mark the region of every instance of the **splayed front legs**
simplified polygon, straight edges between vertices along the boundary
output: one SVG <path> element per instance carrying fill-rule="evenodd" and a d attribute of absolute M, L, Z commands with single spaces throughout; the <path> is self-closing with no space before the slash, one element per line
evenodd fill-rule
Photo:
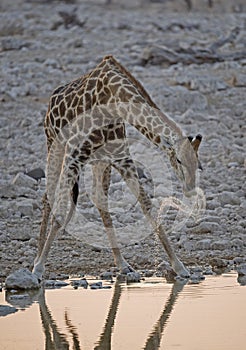
<path fill-rule="evenodd" d="M 136 169 L 133 160 L 129 158 L 122 160 L 115 164 L 115 167 L 120 173 L 139 202 L 141 206 L 143 212 L 146 217 L 152 226 L 154 231 L 158 234 L 160 240 L 170 260 L 172 268 L 177 275 L 184 278 L 189 278 L 190 274 L 183 264 L 178 258 L 175 253 L 164 230 L 163 226 L 158 223 L 151 215 L 152 204 L 150 199 L 143 188 L 139 181 Z M 129 173 L 131 175 L 129 178 Z"/>

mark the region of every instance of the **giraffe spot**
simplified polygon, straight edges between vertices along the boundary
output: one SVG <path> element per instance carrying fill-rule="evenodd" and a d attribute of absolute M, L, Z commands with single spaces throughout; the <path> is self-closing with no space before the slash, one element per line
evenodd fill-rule
<path fill-rule="evenodd" d="M 101 80 L 99 78 L 97 81 L 97 87 L 96 85 L 97 89 L 97 92 L 100 92 L 103 86 L 103 84 Z"/>
<path fill-rule="evenodd" d="M 59 115 L 62 116 L 65 114 L 66 108 L 64 101 L 61 101 L 60 105 L 59 106 Z"/>
<path fill-rule="evenodd" d="M 111 94 L 111 92 L 109 88 L 107 87 L 105 87 L 104 90 L 105 95 L 106 95 L 110 96 Z"/>
<path fill-rule="evenodd" d="M 69 95 L 69 94 L 74 92 L 74 90 L 73 86 L 69 85 L 69 87 L 65 90 L 65 94 L 68 95 Z"/>
<path fill-rule="evenodd" d="M 116 75 L 115 75 L 110 79 L 110 83 L 115 84 L 113 83 L 118 83 L 119 81 L 119 77 Z"/>
<path fill-rule="evenodd" d="M 68 109 L 66 112 L 66 117 L 68 121 L 70 121 L 75 118 L 75 115 L 73 110 L 72 109 Z"/>
<path fill-rule="evenodd" d="M 153 137 L 153 133 L 149 132 L 147 136 L 149 140 L 150 138 L 152 141 Z"/>
<path fill-rule="evenodd" d="M 51 124 L 52 125 L 54 125 L 54 117 L 52 112 L 50 112 L 49 117 Z"/>
<path fill-rule="evenodd" d="M 52 96 L 50 100 L 50 101 L 51 109 L 54 104 L 55 106 L 56 101 L 56 96 Z"/>
<path fill-rule="evenodd" d="M 95 130 L 91 135 L 90 133 L 89 139 L 94 143 L 101 143 L 103 140 L 104 139 L 103 134 L 101 130 Z"/>
<path fill-rule="evenodd" d="M 72 154 L 72 158 L 77 158 L 79 154 L 79 150 L 77 149 L 75 149 Z"/>
<path fill-rule="evenodd" d="M 55 101 L 56 105 L 60 105 L 59 104 L 63 99 L 63 97 L 64 99 L 63 94 L 59 94 L 59 96 L 58 94 Z"/>
<path fill-rule="evenodd" d="M 62 128 L 67 124 L 67 120 L 63 118 L 61 120 L 61 128 Z"/>
<path fill-rule="evenodd" d="M 74 99 L 73 99 L 71 107 L 73 108 L 77 106 L 79 99 L 77 95 L 75 95 Z"/>
<path fill-rule="evenodd" d="M 53 108 L 53 111 L 52 111 L 55 116 L 58 116 L 59 114 L 58 107 Z"/>
<path fill-rule="evenodd" d="M 159 135 L 154 138 L 154 142 L 157 144 L 160 144 L 161 140 L 160 136 Z"/>
<path fill-rule="evenodd" d="M 109 131 L 108 136 L 108 140 L 111 141 L 109 140 L 114 140 L 115 139 L 115 135 L 114 131 Z"/>
<path fill-rule="evenodd" d="M 60 120 L 58 117 L 55 121 L 55 124 L 56 128 L 60 128 L 60 123 L 61 125 Z"/>
<path fill-rule="evenodd" d="M 64 88 L 66 88 L 67 84 L 65 86 L 63 85 L 58 87 L 54 90 L 53 95 L 56 95 L 64 91 Z"/>
<path fill-rule="evenodd" d="M 97 80 L 91 79 L 90 79 L 87 84 L 86 86 L 86 90 L 88 91 L 92 91 L 93 88 L 95 88 Z"/>
<path fill-rule="evenodd" d="M 125 137 L 125 131 L 124 126 L 121 126 L 115 129 L 115 134 L 116 132 L 117 138 L 118 138 L 120 139 Z"/>
<path fill-rule="evenodd" d="M 78 96 L 82 96 L 84 93 L 84 88 L 82 86 L 78 89 L 77 94 Z"/>
<path fill-rule="evenodd" d="M 76 110 L 76 114 L 79 115 L 83 113 L 84 111 L 84 109 L 82 105 L 79 105 Z"/>
<path fill-rule="evenodd" d="M 99 93 L 98 98 L 99 103 L 102 104 L 106 104 L 108 101 L 108 96 L 106 96 L 104 92 L 100 92 L 102 93 Z"/>
<path fill-rule="evenodd" d="M 100 73 L 100 69 L 95 69 L 90 75 L 91 78 L 97 78 L 98 77 Z"/>

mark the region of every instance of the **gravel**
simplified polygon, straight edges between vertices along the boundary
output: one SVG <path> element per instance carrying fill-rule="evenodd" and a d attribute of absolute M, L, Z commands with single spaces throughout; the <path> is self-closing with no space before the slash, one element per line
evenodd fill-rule
<path fill-rule="evenodd" d="M 237 11 L 242 1 L 216 1 L 213 9 L 209 9 L 204 1 L 195 1 L 192 11 L 188 12 L 184 1 L 177 0 L 157 3 L 139 0 L 125 1 L 123 5 L 116 1 L 107 6 L 103 0 L 89 2 L 78 0 L 74 4 L 64 1 L 46 1 L 2 0 L 0 7 L 0 44 L 1 76 L 0 97 L 1 104 L 0 135 L 1 176 L 0 181 L 0 280 L 4 280 L 9 273 L 20 268 L 31 269 L 37 250 L 37 239 L 41 221 L 42 197 L 45 186 L 43 172 L 46 166 L 46 143 L 43 127 L 43 119 L 47 108 L 49 96 L 55 87 L 85 74 L 97 64 L 104 55 L 112 54 L 140 80 L 157 104 L 172 117 L 189 135 L 202 134 L 203 140 L 200 151 L 200 158 L 204 170 L 201 174 L 199 186 L 205 191 L 207 203 L 206 213 L 195 223 L 191 218 L 185 220 L 180 231 L 173 229 L 169 236 L 180 258 L 189 266 L 203 265 L 209 272 L 217 268 L 236 267 L 245 263 L 246 240 L 245 229 L 246 204 L 245 195 L 245 124 L 246 60 L 242 59 L 200 64 L 178 64 L 142 65 L 144 51 L 153 45 L 162 45 L 174 50 L 178 47 L 184 49 L 200 47 L 205 50 L 237 27 L 240 31 L 233 41 L 221 47 L 219 51 L 225 55 L 244 50 L 245 44 L 245 7 Z M 85 170 L 86 190 L 81 190 L 77 212 L 66 232 L 59 234 L 52 247 L 47 263 L 46 274 L 91 274 L 98 275 L 106 271 L 114 271 L 114 263 L 99 215 L 90 198 L 90 170 Z M 141 210 L 115 171 L 110 192 L 113 216 L 122 249 L 130 264 L 137 270 L 149 271 L 156 270 L 157 266 L 168 259 L 160 244 L 142 216 Z M 157 208 L 165 196 L 176 194 L 180 197 L 180 188 L 165 159 L 134 130 L 129 128 L 128 133 L 132 141 L 131 150 L 134 159 L 144 166 L 143 184 L 150 193 Z M 165 215 L 165 221 L 168 229 L 172 225 L 177 212 L 171 208 Z M 35 178 L 26 175 L 36 169 L 41 169 Z M 64 14 L 71 14 L 67 19 Z M 244 267 L 238 271 L 245 271 Z"/>

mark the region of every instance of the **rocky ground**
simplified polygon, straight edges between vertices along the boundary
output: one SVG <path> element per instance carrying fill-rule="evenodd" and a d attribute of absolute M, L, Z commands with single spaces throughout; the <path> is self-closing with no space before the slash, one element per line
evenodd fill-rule
<path fill-rule="evenodd" d="M 212 8 L 208 8 L 206 0 L 193 0 L 193 8 L 188 12 L 186 1 L 155 1 L 139 0 L 122 2 L 114 0 L 109 4 L 102 0 L 88 1 L 3 0 L 0 5 L 1 113 L 0 126 L 1 153 L 0 206 L 0 276 L 2 280 L 12 271 L 21 267 L 31 268 L 37 249 L 37 239 L 41 220 L 42 196 L 45 186 L 45 178 L 38 182 L 22 173 L 37 168 L 46 169 L 46 147 L 43 122 L 50 94 L 55 87 L 78 77 L 94 67 L 105 54 L 112 54 L 140 80 L 157 104 L 177 121 L 186 132 L 193 135 L 200 133 L 204 136 L 200 151 L 200 158 L 204 169 L 201 175 L 199 186 L 204 190 L 207 202 L 206 212 L 195 222 L 191 219 L 184 220 L 181 231 L 174 228 L 169 235 L 172 243 L 181 258 L 188 266 L 207 265 L 215 269 L 228 267 L 232 268 L 245 262 L 246 236 L 245 163 L 246 79 L 246 23 L 245 4 L 243 0 L 229 1 L 215 0 Z M 53 245 L 47 264 L 47 275 L 63 273 L 73 274 L 86 273 L 97 274 L 114 266 L 112 256 L 104 237 L 103 228 L 97 212 L 90 201 L 90 169 L 85 169 L 84 186 L 80 199 L 77 213 L 67 232 L 59 235 Z M 134 268 L 144 270 L 155 270 L 161 262 L 167 260 L 166 255 L 142 216 L 141 212 L 118 175 L 114 173 L 110 197 L 113 216 L 124 254 Z M 132 143 L 131 149 L 134 159 L 144 166 L 145 172 L 141 179 L 158 207 L 165 196 L 176 194 L 180 190 L 164 158 L 130 127 L 128 133 Z M 172 227 L 177 212 L 171 208 L 166 214 L 166 225 Z"/>

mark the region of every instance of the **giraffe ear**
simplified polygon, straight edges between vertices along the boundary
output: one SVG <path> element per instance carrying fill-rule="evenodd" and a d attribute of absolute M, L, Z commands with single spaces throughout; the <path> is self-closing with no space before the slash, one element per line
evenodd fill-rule
<path fill-rule="evenodd" d="M 198 149 L 202 140 L 202 137 L 199 133 L 195 138 L 191 140 L 191 143 L 195 152 L 197 153 L 198 151 Z M 190 136 L 189 139 L 190 141 Z"/>

